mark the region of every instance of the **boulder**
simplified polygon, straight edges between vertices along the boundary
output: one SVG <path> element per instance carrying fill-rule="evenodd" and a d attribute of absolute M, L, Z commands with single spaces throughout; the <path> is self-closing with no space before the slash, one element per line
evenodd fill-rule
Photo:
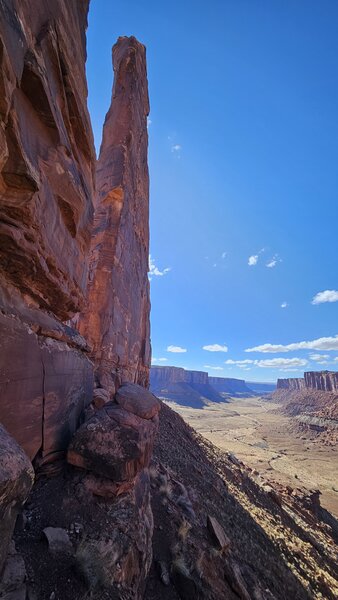
<path fill-rule="evenodd" d="M 131 413 L 110 401 L 78 429 L 74 436 L 68 449 L 67 460 L 71 464 L 117 482 L 128 481 L 134 478 L 143 468 L 148 466 L 151 457 L 155 435 L 157 431 L 157 421 L 156 416 L 152 419 L 143 419 Z"/>
<path fill-rule="evenodd" d="M 22 449 L 18 444 L 8 433 L 2 425 L 0 425 L 0 541 L 0 573 L 2 572 L 17 515 L 26 500 L 34 481 L 34 473 L 33 468 L 28 458 Z"/>
<path fill-rule="evenodd" d="M 115 399 L 118 404 L 127 411 L 144 419 L 150 419 L 156 415 L 157 415 L 160 409 L 160 402 L 150 391 L 138 385 L 130 383 L 124 383 L 118 390 Z"/>

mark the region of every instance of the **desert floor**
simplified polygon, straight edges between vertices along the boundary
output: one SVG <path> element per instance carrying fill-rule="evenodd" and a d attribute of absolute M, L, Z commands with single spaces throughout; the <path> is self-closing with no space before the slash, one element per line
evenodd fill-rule
<path fill-rule="evenodd" d="M 322 492 L 321 505 L 338 518 L 338 447 L 322 444 L 320 435 L 310 436 L 299 431 L 291 418 L 280 413 L 277 404 L 256 398 L 233 398 L 229 403 L 211 404 L 202 409 L 195 409 L 168 402 L 192 427 L 218 447 L 234 454 L 246 464 L 255 469 L 266 478 L 296 487 L 317 488 Z"/>

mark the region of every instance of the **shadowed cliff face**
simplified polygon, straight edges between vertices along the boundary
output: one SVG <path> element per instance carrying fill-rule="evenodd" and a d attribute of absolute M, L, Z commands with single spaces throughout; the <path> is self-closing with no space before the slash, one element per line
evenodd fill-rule
<path fill-rule="evenodd" d="M 277 389 L 282 389 L 297 390 L 304 389 L 305 387 L 305 382 L 304 378 L 286 378 L 282 379 L 278 379 L 277 382 Z"/>
<path fill-rule="evenodd" d="M 80 333 L 86 337 L 92 347 L 98 383 L 112 392 L 123 381 L 130 381 L 147 386 L 149 379 L 150 347 L 148 262 L 149 246 L 149 220 L 148 209 L 149 183 L 147 161 L 147 116 L 149 112 L 145 47 L 134 38 L 121 37 L 113 49 L 114 81 L 111 106 L 106 116 L 99 159 L 97 165 L 97 189 L 94 228 L 92 237 L 87 307 L 79 322 Z"/>
<path fill-rule="evenodd" d="M 92 388 L 92 366 L 86 355 L 86 343 L 76 331 L 64 324 L 83 307 L 86 288 L 93 207 L 93 179 L 95 159 L 90 121 L 86 104 L 87 90 L 85 75 L 87 10 L 89 2 L 38 0 L 33 4 L 27 0 L 0 0 L 0 188 L 0 340 L 0 420 L 32 459 L 39 453 L 44 458 L 65 447 L 78 422 L 81 411 L 90 400 Z"/>

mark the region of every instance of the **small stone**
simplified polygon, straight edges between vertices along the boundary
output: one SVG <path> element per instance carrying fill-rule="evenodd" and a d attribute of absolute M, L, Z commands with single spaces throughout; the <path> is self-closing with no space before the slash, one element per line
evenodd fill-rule
<path fill-rule="evenodd" d="M 47 539 L 48 543 L 49 549 L 53 554 L 64 553 L 68 554 L 72 554 L 73 550 L 72 545 L 66 530 L 60 528 L 48 527 L 43 530 L 43 532 Z"/>
<path fill-rule="evenodd" d="M 218 546 L 222 551 L 226 550 L 230 545 L 230 539 L 228 538 L 219 522 L 218 523 L 217 519 L 209 515 L 207 519 L 207 523 L 208 529 L 214 540 Z"/>

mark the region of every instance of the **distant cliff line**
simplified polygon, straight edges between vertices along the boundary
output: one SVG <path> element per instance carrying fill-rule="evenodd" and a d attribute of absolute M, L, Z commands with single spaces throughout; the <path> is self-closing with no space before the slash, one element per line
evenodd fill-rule
<path fill-rule="evenodd" d="M 306 389 L 325 391 L 331 392 L 332 391 L 338 391 L 338 372 L 330 371 L 312 371 L 308 372 L 305 372 L 303 378 L 295 378 L 277 379 L 277 389 L 299 390 Z"/>
<path fill-rule="evenodd" d="M 209 376 L 207 372 L 202 371 L 188 370 L 180 367 L 166 366 L 151 366 L 151 385 L 153 388 L 157 388 L 162 385 L 169 384 L 177 384 L 182 383 L 189 384 L 206 385 L 210 386 L 215 390 L 220 393 L 234 394 L 239 393 L 251 394 L 254 395 L 254 391 L 246 384 L 245 380 L 240 379 Z"/>

